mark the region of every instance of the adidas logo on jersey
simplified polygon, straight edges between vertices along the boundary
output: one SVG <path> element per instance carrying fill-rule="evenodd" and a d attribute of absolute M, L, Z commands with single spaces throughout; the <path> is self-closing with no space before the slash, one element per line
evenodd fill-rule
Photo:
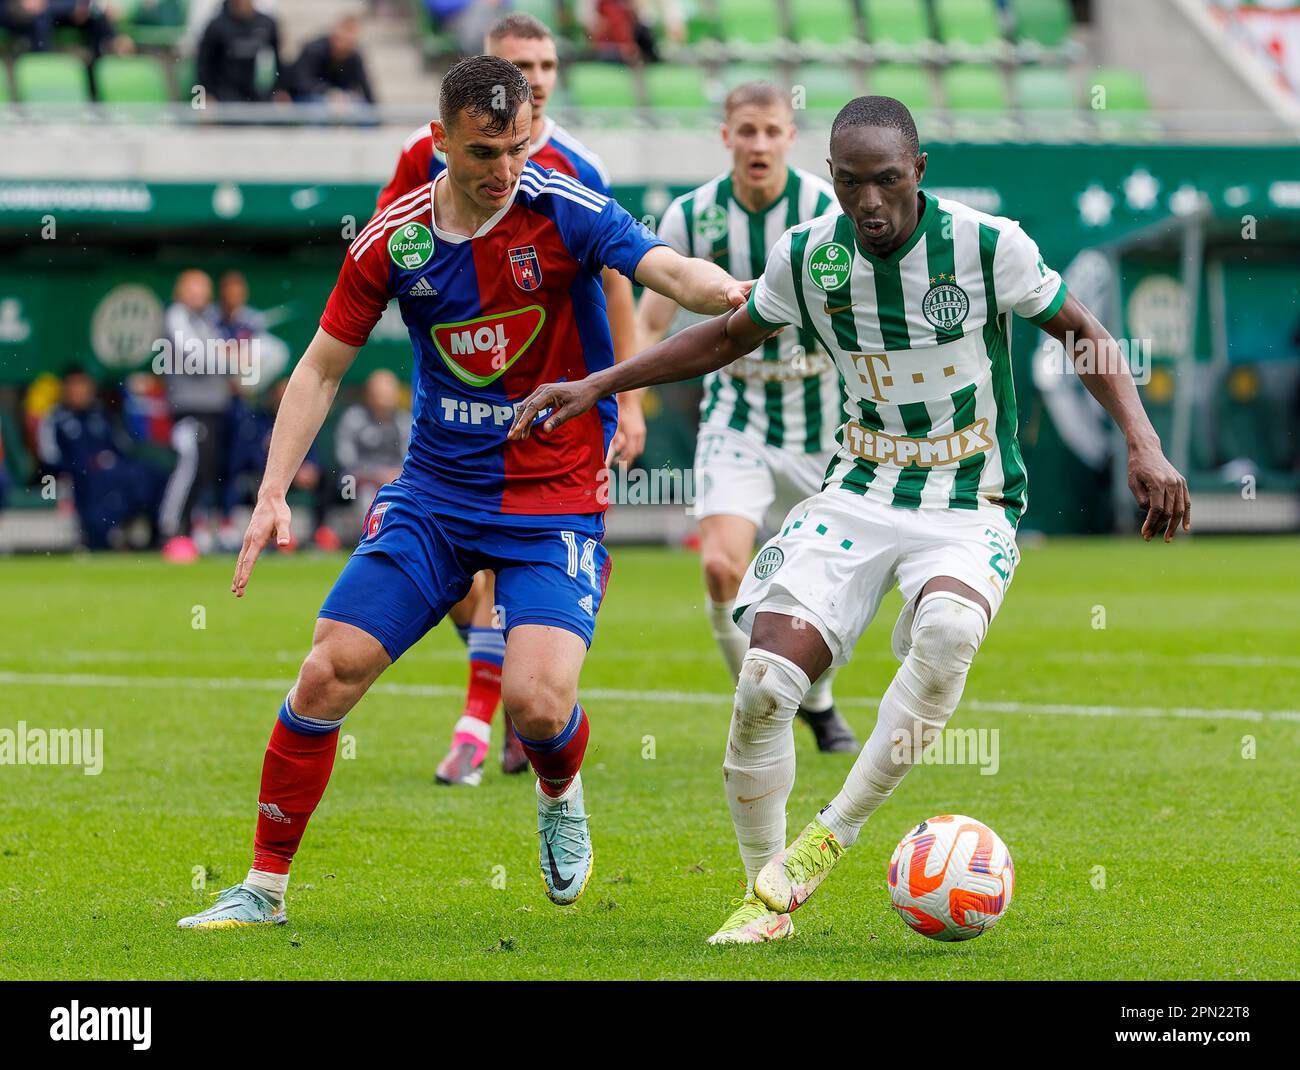
<path fill-rule="evenodd" d="M 578 601 L 578 606 L 589 614 L 594 614 L 593 601 L 593 596 L 588 594 Z"/>
<path fill-rule="evenodd" d="M 424 276 L 420 276 L 407 292 L 407 296 L 420 297 L 429 297 L 438 295 L 438 290 L 433 287 Z"/>

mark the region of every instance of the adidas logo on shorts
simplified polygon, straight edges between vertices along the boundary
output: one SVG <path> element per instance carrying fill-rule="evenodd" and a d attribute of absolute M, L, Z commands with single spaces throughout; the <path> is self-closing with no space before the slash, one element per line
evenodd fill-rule
<path fill-rule="evenodd" d="M 593 597 L 589 593 L 579 600 L 578 604 L 580 608 L 584 610 L 589 614 L 594 614 L 593 603 Z"/>

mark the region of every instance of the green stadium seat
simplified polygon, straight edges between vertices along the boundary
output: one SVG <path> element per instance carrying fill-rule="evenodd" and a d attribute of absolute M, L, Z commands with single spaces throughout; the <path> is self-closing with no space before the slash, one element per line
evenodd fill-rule
<path fill-rule="evenodd" d="M 1070 41 L 1074 25 L 1067 0 L 1012 0 L 1011 4 L 1015 25 L 1015 35 L 1020 42 L 1031 42 L 1046 48 L 1058 49 Z"/>
<path fill-rule="evenodd" d="M 852 0 L 789 0 L 789 11 L 794 39 L 801 45 L 806 53 L 814 54 L 818 52 L 834 54 L 853 46 L 859 35 Z"/>
<path fill-rule="evenodd" d="M 715 13 L 705 0 L 679 0 L 678 9 L 685 26 L 685 38 L 688 46 L 698 45 L 702 42 L 719 40 L 722 35 Z"/>
<path fill-rule="evenodd" d="M 1078 110 L 1079 95 L 1071 73 L 1067 68 L 1051 67 L 1023 66 L 1016 69 L 1013 74 L 1016 100 L 1021 112 L 1073 112 Z"/>
<path fill-rule="evenodd" d="M 796 70 L 793 80 L 793 88 L 797 91 L 801 86 L 804 91 L 803 105 L 808 111 L 837 112 L 851 99 L 861 94 L 858 69 L 846 64 L 816 63 L 805 63 Z"/>
<path fill-rule="evenodd" d="M 998 12 L 993 0 L 934 0 L 934 10 L 940 39 L 947 45 L 973 51 L 987 51 L 1002 47 L 1003 41 Z"/>
<path fill-rule="evenodd" d="M 873 68 L 869 74 L 869 92 L 874 95 L 888 96 L 900 100 L 913 112 L 928 112 L 934 108 L 934 89 L 929 73 L 924 67 L 918 64 L 884 64 Z"/>
<path fill-rule="evenodd" d="M 141 55 L 105 56 L 98 60 L 95 67 L 95 78 L 99 101 L 111 104 L 167 104 L 171 98 L 165 71 L 160 61 L 153 56 Z"/>
<path fill-rule="evenodd" d="M 724 92 L 729 92 L 737 86 L 749 82 L 766 82 L 782 87 L 788 86 L 788 82 L 781 69 L 774 64 L 750 63 L 729 63 L 722 68 L 721 75 Z"/>
<path fill-rule="evenodd" d="M 635 110 L 639 105 L 638 95 L 632 72 L 628 67 L 618 64 L 594 62 L 574 62 L 565 67 L 565 81 L 574 107 L 581 111 Z"/>
<path fill-rule="evenodd" d="M 785 38 L 781 12 L 776 0 L 716 0 L 719 26 L 723 39 L 729 50 L 738 54 L 775 51 Z"/>
<path fill-rule="evenodd" d="M 931 32 L 924 0 L 865 0 L 864 21 L 868 40 L 874 45 L 908 48 L 919 48 L 931 42 Z"/>
<path fill-rule="evenodd" d="M 17 58 L 15 65 L 15 81 L 18 99 L 28 104 L 75 104 L 87 102 L 90 98 L 88 70 L 85 63 L 76 56 L 58 53 L 27 53 Z"/>
<path fill-rule="evenodd" d="M 989 112 L 1005 114 L 1010 108 L 1005 82 L 999 68 L 990 65 L 958 64 L 947 68 L 942 75 L 946 106 L 950 112 Z"/>
<path fill-rule="evenodd" d="M 1115 69 L 1097 69 L 1087 75 L 1087 107 L 1110 112 L 1146 112 L 1151 109 L 1145 86 L 1141 78 L 1135 72 Z M 1104 101 L 1104 108 L 1096 108 L 1094 101 Z M 1098 89 L 1105 90 L 1103 95 Z"/>
<path fill-rule="evenodd" d="M 653 109 L 700 112 L 713 110 L 713 103 L 708 97 L 702 70 L 697 66 L 664 62 L 647 66 L 644 71 L 644 82 L 648 104 Z"/>
<path fill-rule="evenodd" d="M 112 6 L 120 12 L 119 23 L 122 30 L 141 45 L 160 48 L 174 48 L 184 33 L 187 14 L 187 0 L 126 0 L 125 4 L 118 0 Z"/>

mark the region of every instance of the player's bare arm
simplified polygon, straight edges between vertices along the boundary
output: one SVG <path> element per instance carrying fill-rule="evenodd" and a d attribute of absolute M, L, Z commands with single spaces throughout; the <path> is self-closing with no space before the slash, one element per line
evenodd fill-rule
<path fill-rule="evenodd" d="M 1065 346 L 1083 383 L 1123 431 L 1128 452 L 1128 485 L 1140 508 L 1148 511 L 1140 532 L 1148 542 L 1163 529 L 1165 543 L 1172 540 L 1180 524 L 1185 532 L 1190 530 L 1191 502 L 1186 480 L 1163 455 L 1158 437 L 1143 408 L 1127 363 L 1114 339 L 1086 306 L 1070 294 L 1058 313 L 1041 326 Z"/>
<path fill-rule="evenodd" d="M 739 282 L 716 264 L 702 259 L 684 257 L 666 246 L 656 246 L 643 256 L 636 268 L 636 281 L 649 289 L 669 298 L 690 311 L 705 315 L 719 315 L 743 303 L 752 287 L 752 281 Z"/>
<path fill-rule="evenodd" d="M 518 407 L 508 438 L 516 440 L 527 438 L 537 414 L 548 408 L 553 410 L 541 428 L 547 433 L 588 410 L 602 398 L 622 391 L 690 379 L 721 368 L 754 349 L 775 332 L 754 322 L 744 308 L 739 308 L 684 330 L 630 359 L 574 382 L 546 384 L 536 390 Z"/>
<path fill-rule="evenodd" d="M 289 544 L 291 515 L 286 499 L 287 490 L 320 429 L 336 395 L 341 379 L 353 362 L 359 350 L 318 329 L 302 358 L 293 371 L 277 414 L 269 449 L 267 465 L 238 559 L 231 590 L 239 598 L 244 594 L 256 560 L 273 535 L 280 546 Z"/>
<path fill-rule="evenodd" d="M 602 273 L 602 286 L 605 294 L 615 362 L 631 358 L 638 350 L 635 304 L 633 298 L 631 281 L 614 269 L 606 267 Z M 619 460 L 632 462 L 643 452 L 646 438 L 646 426 L 641 404 L 641 391 L 630 391 L 618 395 L 619 414 L 617 431 L 611 441 L 607 464 Z"/>

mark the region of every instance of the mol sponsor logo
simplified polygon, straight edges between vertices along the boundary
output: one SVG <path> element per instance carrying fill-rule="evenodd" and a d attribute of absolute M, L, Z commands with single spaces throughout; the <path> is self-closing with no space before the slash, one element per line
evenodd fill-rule
<path fill-rule="evenodd" d="M 468 385 L 481 388 L 491 384 L 519 359 L 539 334 L 545 318 L 545 311 L 541 306 L 531 305 L 524 308 L 448 324 L 437 324 L 431 330 L 432 341 L 451 372 Z"/>

